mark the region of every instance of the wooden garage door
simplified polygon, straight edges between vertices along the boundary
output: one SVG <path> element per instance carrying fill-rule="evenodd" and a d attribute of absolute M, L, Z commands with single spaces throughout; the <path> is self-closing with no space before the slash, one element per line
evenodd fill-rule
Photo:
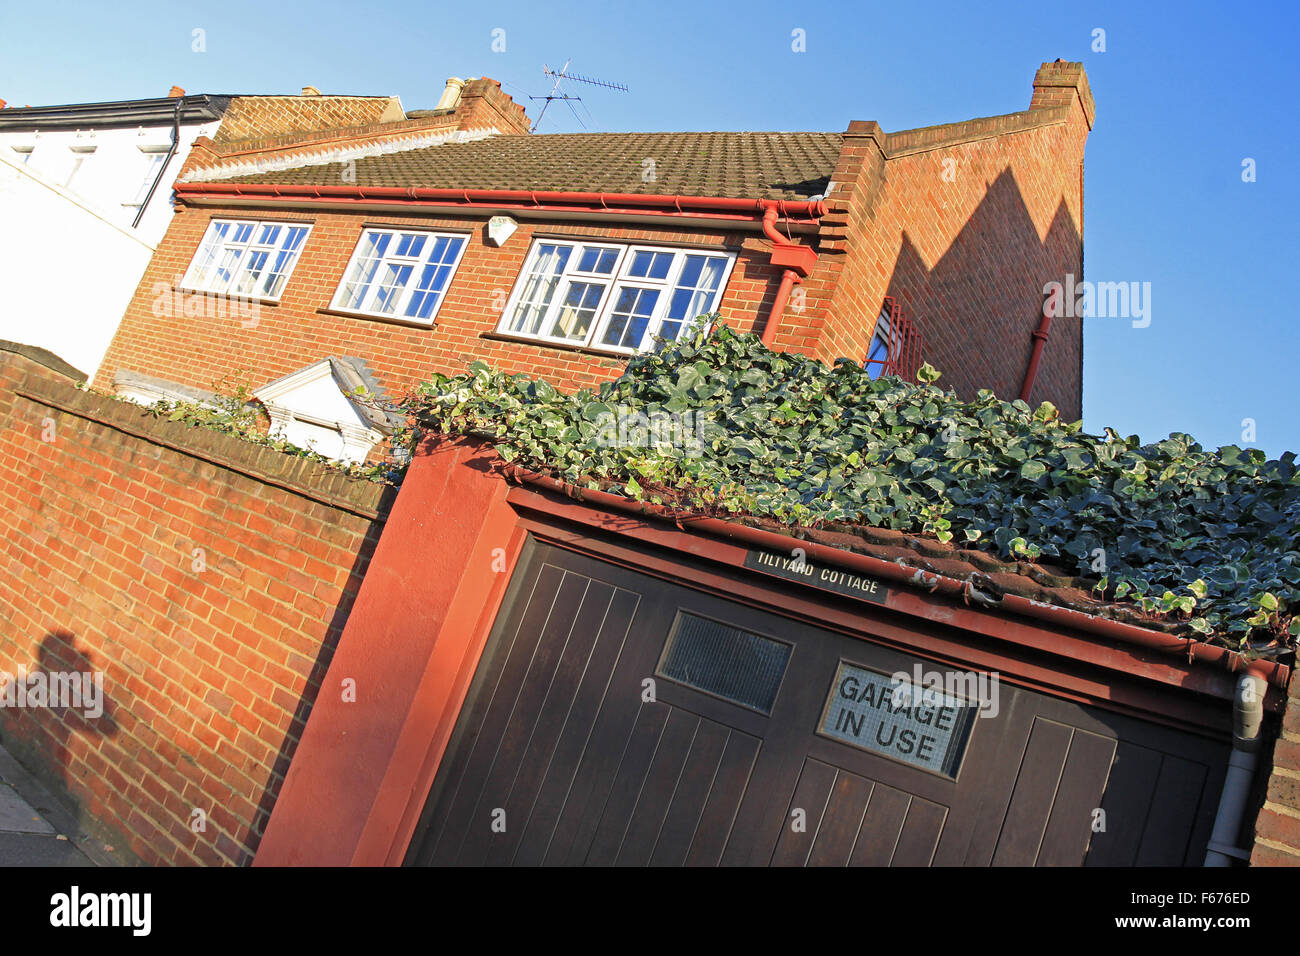
<path fill-rule="evenodd" d="M 1228 746 L 1000 684 L 997 716 L 982 716 L 948 731 L 948 767 L 934 761 L 923 770 L 915 753 L 919 736 L 893 738 L 894 749 L 845 743 L 851 734 L 834 732 L 836 698 L 920 663 L 914 658 L 551 546 L 531 541 L 515 574 L 431 793 L 407 862 L 419 864 L 560 865 L 1197 865 L 1203 855 L 1227 760 Z"/>

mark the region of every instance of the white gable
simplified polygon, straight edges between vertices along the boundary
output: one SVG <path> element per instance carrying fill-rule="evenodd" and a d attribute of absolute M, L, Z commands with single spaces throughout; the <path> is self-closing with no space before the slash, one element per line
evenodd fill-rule
<path fill-rule="evenodd" d="M 261 388 L 252 394 L 266 406 L 271 419 L 271 433 L 299 446 L 329 457 L 358 462 L 363 461 L 370 449 L 384 437 L 366 421 L 345 394 L 334 375 L 331 362 L 326 359 Z"/>

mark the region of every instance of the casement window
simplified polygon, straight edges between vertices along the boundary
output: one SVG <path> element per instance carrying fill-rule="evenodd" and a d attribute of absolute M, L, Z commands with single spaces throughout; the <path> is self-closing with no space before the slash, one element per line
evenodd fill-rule
<path fill-rule="evenodd" d="M 137 208 L 143 204 L 150 190 L 160 174 L 166 162 L 169 149 L 168 145 L 155 147 L 139 147 L 144 157 L 144 166 L 139 183 L 132 198 L 129 202 L 122 202 L 123 206 Z"/>
<path fill-rule="evenodd" d="M 735 259 L 733 254 L 604 243 L 539 239 L 534 242 L 498 330 L 506 334 L 621 353 L 632 353 L 652 348 L 655 336 L 674 341 L 698 316 L 713 311 L 720 300 Z"/>
<path fill-rule="evenodd" d="M 96 152 L 96 146 L 71 146 L 72 158 L 71 167 L 63 184 L 65 188 L 71 187 L 89 157 Z"/>
<path fill-rule="evenodd" d="M 337 310 L 432 324 L 467 244 L 465 235 L 403 230 L 365 229 L 346 270 L 331 307 Z"/>
<path fill-rule="evenodd" d="M 892 331 L 891 303 L 886 302 L 879 315 L 866 359 L 864 363 L 870 378 L 876 379 L 885 374 L 890 367 Z"/>
<path fill-rule="evenodd" d="M 870 378 L 877 379 L 884 375 L 897 375 L 914 382 L 921 364 L 924 347 L 924 339 L 913 326 L 901 305 L 892 296 L 886 296 L 882 306 L 864 364 Z"/>
<path fill-rule="evenodd" d="M 187 272 L 182 284 L 185 289 L 273 300 L 279 298 L 304 245 L 311 226 L 290 223 L 237 220 L 212 220 L 199 249 Z"/>

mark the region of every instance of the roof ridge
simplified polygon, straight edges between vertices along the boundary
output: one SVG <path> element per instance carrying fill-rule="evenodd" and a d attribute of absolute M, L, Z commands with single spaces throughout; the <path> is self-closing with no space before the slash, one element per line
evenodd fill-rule
<path fill-rule="evenodd" d="M 311 152 L 302 150 L 254 159 L 240 160 L 232 163 L 193 169 L 178 181 L 185 182 L 205 182 L 317 166 L 325 166 L 357 159 L 413 151 L 451 143 L 466 143 L 501 135 L 495 128 L 474 130 L 439 130 L 432 132 L 420 132 L 381 141 L 355 145 L 337 145 Z"/>

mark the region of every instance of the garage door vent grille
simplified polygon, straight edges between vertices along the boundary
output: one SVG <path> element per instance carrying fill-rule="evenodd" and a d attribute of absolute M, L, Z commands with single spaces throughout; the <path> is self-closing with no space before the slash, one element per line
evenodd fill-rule
<path fill-rule="evenodd" d="M 775 701 L 792 649 L 790 644 L 759 635 L 713 620 L 680 612 L 667 642 L 658 671 L 660 675 L 707 693 L 733 702 L 768 715 Z"/>

